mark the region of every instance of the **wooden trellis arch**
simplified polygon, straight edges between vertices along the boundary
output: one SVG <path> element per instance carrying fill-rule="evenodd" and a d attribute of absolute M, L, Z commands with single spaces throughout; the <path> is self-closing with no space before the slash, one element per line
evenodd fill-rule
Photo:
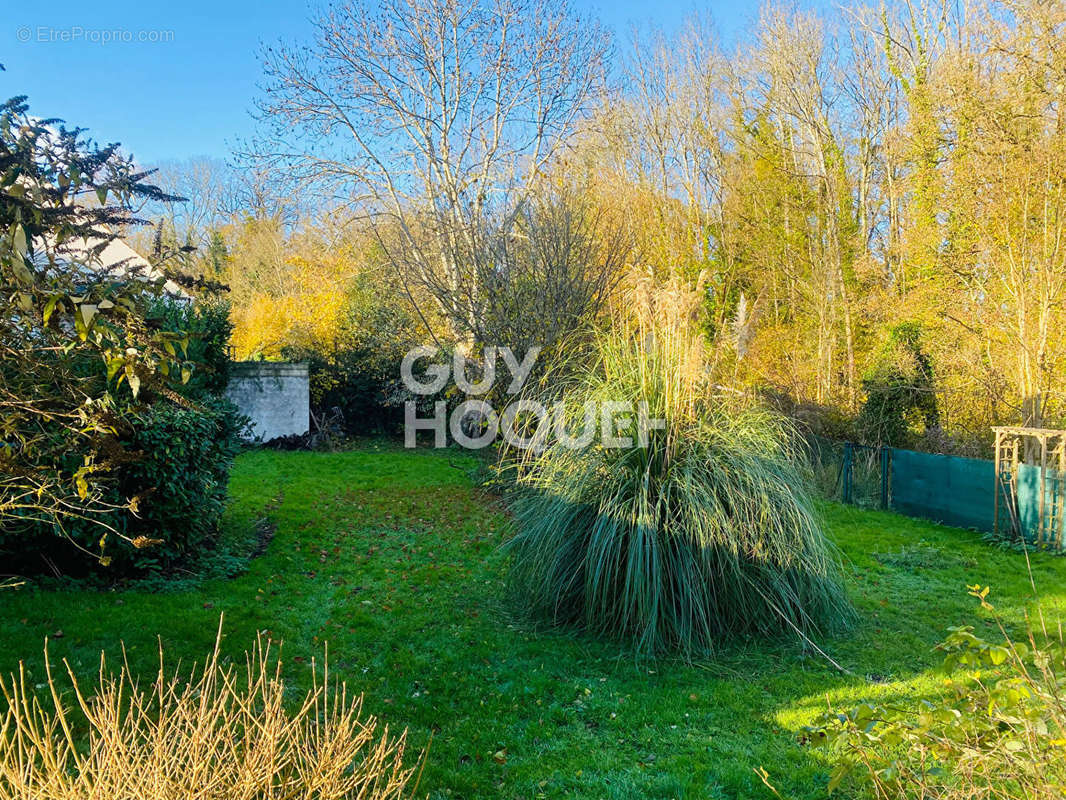
<path fill-rule="evenodd" d="M 995 478 L 994 525 L 996 534 L 1007 533 L 1026 538 L 1039 546 L 1066 550 L 1066 430 L 1019 427 L 995 427 Z M 1027 493 L 1021 491 L 1024 476 Z"/>

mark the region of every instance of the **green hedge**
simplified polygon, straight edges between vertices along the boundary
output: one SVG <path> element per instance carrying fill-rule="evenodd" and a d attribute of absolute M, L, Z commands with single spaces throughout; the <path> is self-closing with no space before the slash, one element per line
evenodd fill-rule
<path fill-rule="evenodd" d="M 145 391 L 136 401 L 111 399 L 110 426 L 76 440 L 62 451 L 62 462 L 56 465 L 59 475 L 73 475 L 93 452 L 101 503 L 112 505 L 113 511 L 57 520 L 26 512 L 22 521 L 13 513 L 0 528 L 0 573 L 30 576 L 92 577 L 107 581 L 150 575 L 166 578 L 182 571 L 198 571 L 198 561 L 216 551 L 225 504 L 229 472 L 240 445 L 240 432 L 248 422 L 222 394 L 228 379 L 229 359 L 225 348 L 231 331 L 226 302 L 206 300 L 193 305 L 155 300 L 145 313 L 162 328 L 188 332 L 188 358 L 195 366 L 192 379 L 169 392 Z M 89 382 L 103 382 L 103 365 L 93 358 L 81 358 L 75 368 Z M 138 498 L 133 510 L 124 507 L 131 498 Z"/>
<path fill-rule="evenodd" d="M 233 461 L 239 450 L 239 433 L 244 421 L 233 404 L 223 398 L 207 397 L 199 401 L 198 408 L 184 408 L 171 404 L 156 404 L 137 416 L 127 449 L 142 454 L 122 471 L 119 489 L 125 497 L 142 496 L 139 516 L 123 515 L 120 530 L 125 537 L 107 551 L 111 553 L 111 566 L 120 572 L 170 571 L 176 566 L 192 563 L 215 546 L 225 505 L 228 477 Z M 130 544 L 126 539 L 146 545 L 141 547 Z"/>
<path fill-rule="evenodd" d="M 229 472 L 240 447 L 239 432 L 246 421 L 227 399 L 207 395 L 187 406 L 162 400 L 131 414 L 113 449 L 117 463 L 105 500 L 119 506 L 128 498 L 138 497 L 135 514 L 123 509 L 67 524 L 64 530 L 28 519 L 25 525 L 10 525 L 0 529 L 0 559 L 5 574 L 81 577 L 93 576 L 108 581 L 148 575 L 168 576 L 180 568 L 195 569 L 198 561 L 213 552 L 217 544 L 225 505 Z M 110 533 L 97 524 L 101 521 L 113 529 Z"/>

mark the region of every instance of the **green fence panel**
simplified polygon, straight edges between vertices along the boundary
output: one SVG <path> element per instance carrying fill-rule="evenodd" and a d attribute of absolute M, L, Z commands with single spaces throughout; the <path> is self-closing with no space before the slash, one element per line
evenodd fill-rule
<path fill-rule="evenodd" d="M 950 525 L 984 531 L 992 531 L 994 526 L 994 463 L 985 460 L 929 454 L 893 448 L 891 459 L 891 480 L 890 503 L 892 509 L 904 514 L 928 519 Z"/>
<path fill-rule="evenodd" d="M 1041 482 L 1040 467 L 1036 465 L 1020 464 L 1017 473 L 1015 487 L 1019 527 L 1030 541 L 1036 540 L 1038 534 L 1041 509 Z M 1047 468 L 1044 484 L 1044 511 L 1047 529 L 1044 536 L 1053 539 L 1061 538 L 1063 533 L 1062 518 L 1055 519 L 1052 513 L 1056 503 L 1056 494 L 1059 490 L 1061 477 L 1057 469 Z"/>

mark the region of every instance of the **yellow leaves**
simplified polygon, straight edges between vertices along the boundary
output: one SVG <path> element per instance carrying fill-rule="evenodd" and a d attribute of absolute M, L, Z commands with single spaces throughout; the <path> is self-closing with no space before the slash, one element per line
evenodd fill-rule
<path fill-rule="evenodd" d="M 98 306 L 94 304 L 82 304 L 79 308 L 79 313 L 86 329 L 90 327 L 98 312 Z"/>
<path fill-rule="evenodd" d="M 246 359 L 261 355 L 265 357 L 278 357 L 292 323 L 291 319 L 287 316 L 292 304 L 290 298 L 275 298 L 261 294 L 256 294 L 243 304 L 235 306 L 232 312 L 234 327 L 232 341 L 237 359 Z"/>
<path fill-rule="evenodd" d="M 141 383 L 140 378 L 137 373 L 133 364 L 126 364 L 125 369 L 124 376 L 130 388 L 134 398 L 138 398 Z"/>
<path fill-rule="evenodd" d="M 320 280 L 307 276 L 309 283 L 292 286 L 292 292 L 280 298 L 257 293 L 246 303 L 233 309 L 234 332 L 232 342 L 238 358 L 247 358 L 259 355 L 270 358 L 280 356 L 282 348 L 287 345 L 312 346 L 317 348 L 332 349 L 345 303 L 347 282 Z"/>
<path fill-rule="evenodd" d="M 46 303 L 43 313 L 43 319 L 44 325 L 47 325 L 52 315 L 56 310 L 63 310 L 62 302 L 63 296 L 58 294 L 52 296 Z"/>
<path fill-rule="evenodd" d="M 92 331 L 94 323 L 99 311 L 98 305 L 90 303 L 84 303 L 72 298 L 74 302 L 78 303 L 77 312 L 74 317 L 75 330 L 80 340 L 85 342 Z"/>
<path fill-rule="evenodd" d="M 231 287 L 233 334 L 231 342 L 237 358 L 279 358 L 286 346 L 308 347 L 318 350 L 333 350 L 352 283 L 367 268 L 368 256 L 373 246 L 368 233 L 339 236 L 325 221 L 321 230 L 315 225 L 296 233 L 286 233 L 276 221 L 267 219 L 250 219 L 235 226 L 226 239 L 231 242 L 226 280 Z"/>
<path fill-rule="evenodd" d="M 987 601 L 987 597 L 990 591 L 990 587 L 978 584 L 974 584 L 967 587 L 969 595 L 978 599 L 982 608 L 986 610 L 991 610 L 995 607 Z"/>
<path fill-rule="evenodd" d="M 19 255 L 12 259 L 11 266 L 17 280 L 23 285 L 29 286 L 34 283 L 34 279 L 33 274 L 27 266 L 24 259 Z"/>
<path fill-rule="evenodd" d="M 84 473 L 80 470 L 75 476 L 76 487 L 79 499 L 84 500 L 87 498 L 89 490 L 89 485 Z"/>
<path fill-rule="evenodd" d="M 30 286 L 34 283 L 34 277 L 27 262 L 27 255 L 29 251 L 29 239 L 26 231 L 22 224 L 17 224 L 8 230 L 9 234 L 11 251 L 6 251 L 11 254 L 10 265 L 16 279 L 21 285 Z M 12 193 L 11 188 L 7 192 Z"/>

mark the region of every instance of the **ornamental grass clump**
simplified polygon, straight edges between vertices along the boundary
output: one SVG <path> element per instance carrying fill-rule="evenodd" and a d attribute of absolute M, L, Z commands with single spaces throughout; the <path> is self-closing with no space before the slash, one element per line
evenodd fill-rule
<path fill-rule="evenodd" d="M 261 638 L 241 669 L 221 663 L 218 644 L 201 669 L 167 675 L 162 664 L 150 684 L 137 680 L 125 663 L 117 676 L 110 674 L 102 658 L 98 681 L 90 688 L 81 686 L 69 666 L 65 667 L 72 689 L 62 689 L 60 675 L 53 675 L 46 651 L 47 682 L 43 699 L 23 670 L 9 679 L 0 679 L 0 693 L 7 708 L 0 715 L 0 800 L 254 800 L 298 798 L 302 800 L 383 800 L 405 796 L 412 769 L 403 765 L 406 734 L 392 735 L 372 717 L 362 715 L 362 697 L 350 697 L 343 686 L 331 686 L 326 672 L 301 699 L 287 695 L 279 660 Z"/>
<path fill-rule="evenodd" d="M 588 447 L 574 448 L 553 437 L 538 454 L 526 453 L 517 465 L 516 535 L 509 546 L 513 555 L 512 586 L 516 596 L 539 618 L 630 642 L 639 653 L 706 653 L 723 641 L 744 635 L 809 637 L 847 624 L 851 612 L 843 591 L 835 551 L 825 537 L 795 448 L 798 440 L 781 417 L 724 396 L 711 385 L 700 335 L 694 323 L 699 294 L 673 284 L 656 291 L 646 279 L 638 285 L 634 323 L 617 325 L 597 339 L 594 359 L 569 382 L 564 393 L 571 436 L 584 424 L 586 404 L 609 402 L 647 403 L 647 418 L 666 420 L 663 430 L 641 424 L 638 412 L 619 424 L 616 435 L 631 437 L 631 446 L 608 447 L 600 432 Z M 647 446 L 639 441 L 644 426 Z"/>

